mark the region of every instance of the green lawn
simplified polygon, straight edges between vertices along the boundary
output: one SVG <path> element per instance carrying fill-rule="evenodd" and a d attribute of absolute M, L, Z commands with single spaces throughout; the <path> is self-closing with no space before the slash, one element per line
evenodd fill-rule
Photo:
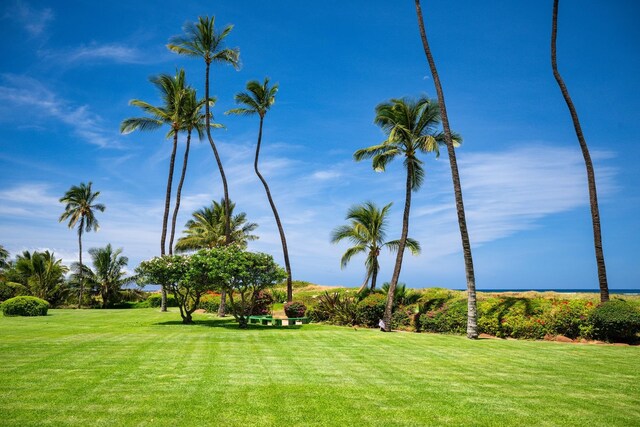
<path fill-rule="evenodd" d="M 412 333 L 385 334 L 374 330 L 309 325 L 295 329 L 259 327 L 239 331 L 232 322 L 205 315 L 196 316 L 197 325 L 183 327 L 176 312 L 160 313 L 155 309 L 130 310 L 51 310 L 47 318 L 0 318 L 0 426 L 51 425 L 116 425 L 301 426 L 324 425 L 355 426 L 366 425 L 389 426 L 447 425 L 484 426 L 564 425 L 587 426 L 640 425 L 640 348 L 501 340 L 468 340 L 463 337 Z"/>

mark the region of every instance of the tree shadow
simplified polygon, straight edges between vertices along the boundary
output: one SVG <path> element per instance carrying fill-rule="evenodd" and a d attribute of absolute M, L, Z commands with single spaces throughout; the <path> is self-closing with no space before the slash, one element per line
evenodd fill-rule
<path fill-rule="evenodd" d="M 304 325 L 279 326 L 275 326 L 255 324 L 248 324 L 246 329 L 241 329 L 236 321 L 231 318 L 210 318 L 208 319 L 196 319 L 192 324 L 185 324 L 180 320 L 173 320 L 154 323 L 154 325 L 161 326 L 175 326 L 179 325 L 187 327 L 196 327 L 221 328 L 242 331 L 259 331 L 278 330 L 282 331 L 291 330 L 299 330 Z"/>

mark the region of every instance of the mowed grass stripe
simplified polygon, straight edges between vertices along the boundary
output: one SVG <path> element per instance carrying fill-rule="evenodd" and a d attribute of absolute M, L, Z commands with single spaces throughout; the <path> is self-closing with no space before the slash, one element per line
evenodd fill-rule
<path fill-rule="evenodd" d="M 639 348 L 503 340 L 468 341 L 464 337 L 407 333 L 384 334 L 374 330 L 308 325 L 296 329 L 259 327 L 239 331 L 231 320 L 199 315 L 194 326 L 181 326 L 176 312 L 165 313 L 149 310 L 53 310 L 44 318 L 0 318 L 0 376 L 0 425 L 268 425 L 372 425 L 376 426 L 459 425 L 640 425 Z"/>

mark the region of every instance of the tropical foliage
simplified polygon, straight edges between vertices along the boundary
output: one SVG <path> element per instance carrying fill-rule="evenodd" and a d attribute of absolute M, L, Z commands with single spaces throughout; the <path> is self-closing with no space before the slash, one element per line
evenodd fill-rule
<path fill-rule="evenodd" d="M 363 253 L 366 254 L 365 262 L 366 272 L 365 279 L 359 291 L 366 288 L 370 279 L 371 283 L 371 290 L 375 289 L 378 273 L 380 268 L 378 257 L 382 248 L 387 247 L 393 252 L 398 250 L 400 244 L 400 240 L 385 241 L 388 218 L 388 212 L 391 207 L 392 202 L 380 209 L 372 202 L 368 201 L 360 205 L 354 205 L 347 212 L 346 219 L 350 221 L 350 225 L 342 225 L 333 230 L 331 239 L 334 244 L 346 239 L 353 244 L 343 255 L 341 261 L 341 268 L 346 267 L 353 256 Z M 419 242 L 410 238 L 406 238 L 406 246 L 415 256 L 421 252 Z"/>
<path fill-rule="evenodd" d="M 381 172 L 385 170 L 387 165 L 397 157 L 401 157 L 406 170 L 405 203 L 403 215 L 401 235 L 397 247 L 397 255 L 386 305 L 384 319 L 385 324 L 390 325 L 392 312 L 393 296 L 400 274 L 404 252 L 408 237 L 409 219 L 411 200 L 411 193 L 418 190 L 424 180 L 425 173 L 422 160 L 417 157 L 421 153 L 435 152 L 437 157 L 439 153 L 438 145 L 444 142 L 443 134 L 437 130 L 440 123 L 440 111 L 438 105 L 425 96 L 418 99 L 403 98 L 391 100 L 380 104 L 376 107 L 376 115 L 375 122 L 383 131 L 387 138 L 382 143 L 358 150 L 354 154 L 354 160 L 359 161 L 366 159 L 371 159 L 374 170 Z M 456 137 L 456 142 L 460 142 L 460 137 Z"/>
<path fill-rule="evenodd" d="M 102 307 L 105 308 L 120 301 L 120 292 L 123 286 L 133 280 L 127 276 L 124 270 L 128 263 L 128 258 L 122 255 L 122 248 L 114 250 L 109 243 L 105 248 L 93 248 L 88 251 L 92 259 L 93 270 L 89 270 L 90 274 L 88 282 L 96 289 L 96 293 L 100 295 L 102 302 Z"/>
<path fill-rule="evenodd" d="M 65 210 L 59 219 L 59 222 L 68 221 L 68 228 L 74 228 L 77 224 L 78 228 L 79 262 L 80 268 L 78 306 L 81 307 L 83 298 L 84 290 L 82 251 L 82 236 L 83 232 L 97 231 L 99 228 L 99 224 L 95 216 L 95 211 L 105 212 L 105 205 L 95 202 L 100 193 L 99 191 L 95 192 L 92 191 L 92 184 L 90 181 L 88 184 L 82 183 L 78 186 L 72 186 L 59 201 L 65 204 Z"/>
<path fill-rule="evenodd" d="M 226 219 L 223 199 L 220 203 L 213 201 L 212 205 L 193 212 L 192 217 L 185 225 L 183 236 L 179 238 L 176 244 L 176 252 L 182 252 L 222 246 L 227 244 L 225 233 L 225 229 Z M 238 246 L 241 248 L 246 248 L 248 242 L 257 240 L 258 236 L 251 234 L 259 225 L 255 223 L 247 222 L 246 213 L 242 212 L 234 216 L 235 203 L 231 202 L 229 206 L 229 211 L 231 215 L 231 224 L 230 243 Z"/>
<path fill-rule="evenodd" d="M 30 294 L 39 298 L 47 301 L 55 306 L 63 302 L 66 298 L 68 294 L 68 289 L 66 285 L 64 275 L 68 272 L 68 268 L 61 263 L 62 259 L 56 259 L 55 255 L 47 250 L 43 252 L 33 251 L 35 252 L 25 251 L 16 257 L 15 266 L 15 271 L 18 277 L 19 282 L 29 290 Z"/>
<path fill-rule="evenodd" d="M 234 27 L 228 24 L 222 31 L 217 31 L 215 25 L 215 17 L 204 17 L 200 16 L 197 23 L 188 22 L 183 28 L 183 35 L 172 37 L 166 48 L 177 54 L 204 59 L 205 65 L 205 126 L 209 142 L 215 157 L 222 180 L 226 215 L 225 235 L 229 244 L 231 237 L 231 223 L 230 204 L 227 181 L 221 159 L 216 146 L 210 132 L 210 122 L 211 118 L 210 111 L 210 67 L 212 63 L 230 65 L 239 70 L 239 48 L 226 48 L 226 38 Z"/>
<path fill-rule="evenodd" d="M 267 182 L 259 170 L 258 164 L 263 132 L 263 124 L 265 116 L 267 112 L 275 102 L 275 96 L 278 90 L 278 84 L 269 86 L 269 79 L 265 78 L 263 83 L 254 80 L 247 83 L 247 91 L 236 94 L 235 99 L 237 104 L 242 106 L 228 111 L 227 114 L 251 115 L 259 115 L 259 128 L 254 163 L 254 171 L 262 183 L 274 216 L 279 233 L 282 247 L 285 266 L 287 273 L 287 301 L 291 303 L 293 294 L 292 281 L 292 276 L 286 239 L 283 226 L 269 187 Z"/>

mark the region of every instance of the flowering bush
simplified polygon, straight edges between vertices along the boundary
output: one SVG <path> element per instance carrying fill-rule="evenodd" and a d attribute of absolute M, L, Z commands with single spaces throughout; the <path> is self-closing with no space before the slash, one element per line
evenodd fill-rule
<path fill-rule="evenodd" d="M 307 309 L 305 305 L 301 302 L 293 301 L 291 302 L 287 302 L 284 306 L 284 311 L 288 318 L 299 318 L 304 317 L 305 313 Z"/>

